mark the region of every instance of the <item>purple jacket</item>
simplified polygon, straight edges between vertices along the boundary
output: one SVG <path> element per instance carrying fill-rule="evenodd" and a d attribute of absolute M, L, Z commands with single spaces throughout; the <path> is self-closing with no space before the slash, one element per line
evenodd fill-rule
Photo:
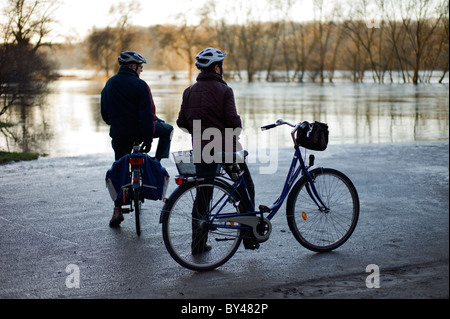
<path fill-rule="evenodd" d="M 192 136 L 193 132 L 193 120 L 201 120 L 201 134 L 208 128 L 216 128 L 221 132 L 222 140 L 222 150 L 225 150 L 226 128 L 235 129 L 239 128 L 234 132 L 240 132 L 242 128 L 241 119 L 236 110 L 234 95 L 233 91 L 222 78 L 219 74 L 208 72 L 202 72 L 197 78 L 197 82 L 193 85 L 185 90 L 183 94 L 183 99 L 177 122 L 177 125 L 181 128 L 187 129 Z M 241 146 L 237 146 L 237 134 L 235 133 L 233 137 L 233 150 L 239 150 Z M 201 143 L 202 148 L 213 140 L 214 136 L 208 139 L 202 139 Z"/>

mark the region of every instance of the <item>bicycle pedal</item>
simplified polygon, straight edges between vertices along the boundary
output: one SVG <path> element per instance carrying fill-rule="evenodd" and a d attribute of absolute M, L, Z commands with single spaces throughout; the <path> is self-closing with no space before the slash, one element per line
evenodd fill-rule
<path fill-rule="evenodd" d="M 130 209 L 129 208 L 125 208 L 123 209 L 122 210 L 122 214 L 129 214 L 130 213 Z"/>
<path fill-rule="evenodd" d="M 268 207 L 264 205 L 260 205 L 259 208 L 260 212 L 266 213 L 270 213 L 271 211 L 272 210 Z"/>

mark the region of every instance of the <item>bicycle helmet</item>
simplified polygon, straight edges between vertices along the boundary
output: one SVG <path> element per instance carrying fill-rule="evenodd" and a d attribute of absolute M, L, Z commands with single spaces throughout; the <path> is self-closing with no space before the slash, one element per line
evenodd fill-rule
<path fill-rule="evenodd" d="M 147 63 L 145 59 L 139 53 L 135 51 L 124 51 L 126 52 L 122 52 L 118 58 L 119 63 L 120 65 L 124 65 L 134 63 L 140 64 Z"/>
<path fill-rule="evenodd" d="M 213 64 L 214 63 L 223 61 L 226 56 L 227 55 L 223 52 L 217 49 L 213 48 L 207 48 L 199 53 L 196 57 L 196 61 L 197 61 L 195 64 L 198 69 L 203 69 L 207 68 Z"/>

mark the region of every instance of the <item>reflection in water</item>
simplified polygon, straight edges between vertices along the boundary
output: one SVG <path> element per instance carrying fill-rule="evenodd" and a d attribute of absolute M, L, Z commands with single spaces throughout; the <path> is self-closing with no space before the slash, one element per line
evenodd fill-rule
<path fill-rule="evenodd" d="M 291 122 L 308 121 L 320 121 L 328 123 L 330 130 L 330 144 L 367 143 L 388 143 L 433 140 L 449 140 L 449 100 L 448 85 L 393 85 L 341 83 L 336 84 L 258 83 L 230 83 L 234 90 L 238 110 L 242 117 L 244 129 L 242 137 L 242 144 L 249 149 L 260 147 L 290 147 L 292 143 L 289 136 L 290 128 L 284 127 L 262 133 L 259 128 L 263 125 L 272 123 L 279 117 Z M 52 93 L 29 107 L 14 106 L 0 120 L 17 124 L 0 135 L 0 150 L 23 151 L 45 153 L 52 157 L 61 156 L 74 156 L 95 153 L 112 153 L 109 135 L 109 128 L 103 121 L 100 115 L 100 94 L 105 82 L 100 82 L 64 79 L 54 83 Z M 174 137 L 172 150 L 191 148 L 189 136 L 177 129 L 175 124 L 181 102 L 181 94 L 188 85 L 185 81 L 170 81 L 170 74 L 147 71 L 143 75 L 145 80 L 150 84 L 159 116 L 175 127 Z"/>

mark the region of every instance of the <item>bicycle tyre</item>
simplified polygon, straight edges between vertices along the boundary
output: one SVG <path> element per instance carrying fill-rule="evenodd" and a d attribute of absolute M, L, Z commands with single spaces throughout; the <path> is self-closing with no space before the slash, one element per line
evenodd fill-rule
<path fill-rule="evenodd" d="M 175 261 L 185 268 L 196 271 L 207 271 L 212 270 L 226 263 L 236 252 L 242 240 L 240 229 L 232 228 L 216 228 L 208 221 L 208 217 L 200 218 L 193 218 L 194 210 L 200 206 L 203 201 L 203 195 L 207 190 L 212 191 L 212 200 L 206 205 L 210 208 L 223 196 L 229 197 L 233 189 L 226 183 L 215 179 L 214 182 L 192 182 L 179 186 L 172 194 L 164 206 L 162 212 L 162 231 L 164 243 L 169 253 Z M 215 215 L 220 207 L 224 204 L 221 214 L 240 213 L 239 205 L 235 204 L 240 200 L 234 193 L 228 201 L 222 200 L 221 204 L 214 208 L 210 215 Z M 194 245 L 194 241 L 203 241 L 201 247 L 211 247 L 206 250 L 193 252 L 198 247 Z M 221 222 L 220 225 L 231 225 L 230 222 Z M 193 229 L 197 226 L 197 230 Z"/>
<path fill-rule="evenodd" d="M 334 250 L 346 242 L 352 234 L 356 226 L 359 216 L 359 198 L 355 187 L 349 178 L 341 172 L 333 169 L 325 168 L 318 168 L 310 172 L 318 193 L 322 200 L 329 209 L 329 212 L 321 211 L 314 202 L 309 195 L 306 188 L 308 181 L 307 177 L 303 176 L 294 186 L 289 195 L 286 209 L 287 215 L 287 219 L 290 229 L 297 241 L 307 249 L 318 252 L 326 252 Z"/>
<path fill-rule="evenodd" d="M 139 237 L 141 233 L 140 221 L 141 205 L 142 202 L 140 200 L 140 193 L 139 189 L 134 189 L 134 200 L 133 198 L 134 204 L 135 220 L 136 228 L 136 232 Z"/>

